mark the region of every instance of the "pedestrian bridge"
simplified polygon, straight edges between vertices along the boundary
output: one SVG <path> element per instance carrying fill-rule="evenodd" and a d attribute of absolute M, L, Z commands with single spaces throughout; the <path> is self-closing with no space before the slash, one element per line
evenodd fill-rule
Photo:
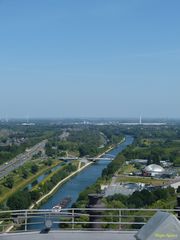
<path fill-rule="evenodd" d="M 95 161 L 93 162 L 98 161 L 102 161 L 100 160 L 105 161 L 111 161 L 115 158 L 114 157 L 110 157 L 106 156 L 108 157 L 99 157 L 89 158 L 85 158 L 71 157 L 63 157 L 59 158 L 59 160 L 66 161 L 71 161 L 76 160 L 83 161 L 87 160 L 85 161 Z"/>

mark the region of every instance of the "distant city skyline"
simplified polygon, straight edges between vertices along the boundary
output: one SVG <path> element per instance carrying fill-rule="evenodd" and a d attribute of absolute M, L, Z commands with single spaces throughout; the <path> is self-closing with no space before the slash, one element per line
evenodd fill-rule
<path fill-rule="evenodd" d="M 136 0 L 132 1 L 122 0 L 93 0 L 89 1 L 77 0 L 52 0 L 25 1 L 21 0 L 8 0 L 0 2 L 0 119 L 15 118 L 70 118 L 137 118 L 141 115 L 142 119 L 149 118 L 180 118 L 180 96 L 179 92 L 180 86 L 180 17 L 179 13 L 180 5 L 179 0 L 150 1 Z"/>

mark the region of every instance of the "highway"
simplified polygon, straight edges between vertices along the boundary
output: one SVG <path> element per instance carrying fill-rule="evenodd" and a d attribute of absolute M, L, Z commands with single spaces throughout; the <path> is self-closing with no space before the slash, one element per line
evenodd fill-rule
<path fill-rule="evenodd" d="M 35 145 L 31 148 L 30 148 L 24 152 L 25 153 L 20 154 L 14 158 L 10 161 L 7 162 L 0 166 L 0 179 L 9 174 L 9 173 L 23 165 L 23 164 L 29 160 L 31 160 L 32 157 L 40 151 L 43 151 L 46 143 L 47 143 L 47 140 L 44 140 L 39 143 Z"/>

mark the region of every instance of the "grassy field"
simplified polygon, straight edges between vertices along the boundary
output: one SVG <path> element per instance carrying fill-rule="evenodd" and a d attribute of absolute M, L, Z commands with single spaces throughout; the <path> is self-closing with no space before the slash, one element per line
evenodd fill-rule
<path fill-rule="evenodd" d="M 129 165 L 123 165 L 118 172 L 118 174 L 123 174 L 121 173 L 126 174 L 127 174 L 137 171 L 137 167 L 136 169 L 132 164 L 127 164 Z"/>
<path fill-rule="evenodd" d="M 118 176 L 116 179 L 116 182 L 131 182 L 135 183 L 133 182 L 139 183 L 137 182 L 141 183 L 150 184 L 156 186 L 162 185 L 168 183 L 168 181 L 163 179 L 164 180 L 160 179 L 153 179 L 149 177 L 140 177 L 130 176 L 126 176 L 120 175 L 122 176 Z"/>

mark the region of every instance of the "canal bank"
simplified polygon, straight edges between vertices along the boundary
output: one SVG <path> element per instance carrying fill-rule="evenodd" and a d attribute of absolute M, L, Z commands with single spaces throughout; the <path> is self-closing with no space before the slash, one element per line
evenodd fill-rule
<path fill-rule="evenodd" d="M 84 165 L 84 166 L 79 168 L 74 172 L 72 173 L 68 176 L 63 179 L 59 182 L 58 183 L 58 184 L 53 187 L 52 190 L 45 195 L 43 196 L 37 201 L 36 202 L 35 204 L 31 205 L 30 209 L 32 209 L 36 206 L 37 206 L 46 199 L 47 199 L 51 196 L 52 196 L 53 193 L 63 184 L 77 174 L 83 170 L 87 167 L 91 165 L 92 164 L 94 163 L 92 162 L 90 162 Z"/>

